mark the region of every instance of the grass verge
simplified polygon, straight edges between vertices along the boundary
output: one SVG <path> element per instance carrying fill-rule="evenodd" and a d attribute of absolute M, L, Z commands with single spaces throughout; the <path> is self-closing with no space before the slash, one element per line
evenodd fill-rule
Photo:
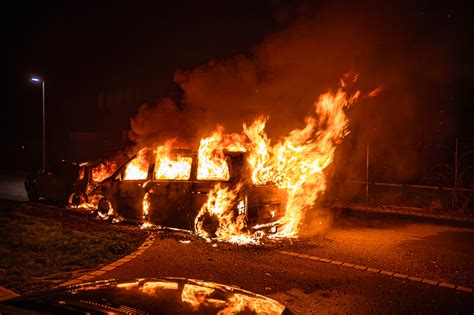
<path fill-rule="evenodd" d="M 95 269 L 104 264 L 110 263 L 135 250 L 146 238 L 147 234 L 133 226 L 116 225 L 96 220 L 75 211 L 60 209 L 50 209 L 31 205 L 0 200 L 0 284 L 19 293 L 23 293 L 51 287 L 86 271 Z"/>

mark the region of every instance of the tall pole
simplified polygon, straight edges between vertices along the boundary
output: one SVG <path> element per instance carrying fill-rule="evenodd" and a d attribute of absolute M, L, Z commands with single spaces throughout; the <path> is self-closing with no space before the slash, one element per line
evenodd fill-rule
<path fill-rule="evenodd" d="M 453 185 L 452 204 L 452 211 L 455 211 L 456 201 L 456 195 L 458 176 L 458 139 L 456 136 L 455 143 L 454 162 L 454 181 Z"/>
<path fill-rule="evenodd" d="M 369 199 L 369 142 L 367 139 L 367 143 L 366 160 L 366 203 L 368 203 Z"/>
<path fill-rule="evenodd" d="M 43 130 L 42 129 L 43 139 L 43 153 L 42 166 L 43 170 L 45 170 L 46 162 L 46 151 L 45 124 L 45 82 L 46 81 L 42 80 L 42 101 L 43 109 L 42 107 L 43 118 L 43 122 L 42 126 Z"/>

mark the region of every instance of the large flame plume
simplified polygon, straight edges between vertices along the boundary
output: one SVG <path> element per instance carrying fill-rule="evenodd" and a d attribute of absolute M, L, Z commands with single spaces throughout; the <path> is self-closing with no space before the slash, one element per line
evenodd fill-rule
<path fill-rule="evenodd" d="M 275 145 L 272 146 L 265 133 L 266 117 L 261 117 L 249 126 L 244 125 L 244 131 L 251 143 L 249 162 L 252 169 L 252 182 L 257 185 L 272 183 L 283 189 L 287 189 L 288 193 L 287 207 L 284 215 L 280 222 L 281 226 L 279 232 L 273 237 L 296 237 L 305 212 L 314 205 L 317 198 L 326 188 L 326 181 L 323 171 L 333 160 L 336 147 L 348 133 L 348 119 L 345 113 L 344 109 L 357 99 L 359 91 L 350 97 L 340 88 L 337 92 L 324 93 L 314 105 L 314 115 L 307 116 L 305 120 L 305 127 L 301 129 L 295 129 Z"/>
<path fill-rule="evenodd" d="M 210 136 L 201 139 L 198 154 L 197 180 L 214 180 L 218 182 L 209 193 L 207 200 L 202 206 L 194 222 L 195 233 L 207 239 L 213 238 L 218 240 L 241 244 L 246 243 L 258 243 L 265 234 L 259 226 L 248 226 L 246 221 L 247 201 L 242 189 L 246 185 L 274 185 L 287 192 L 286 207 L 277 221 L 267 224 L 277 228 L 268 238 L 297 238 L 306 213 L 315 206 L 317 199 L 326 189 L 326 180 L 324 169 L 333 161 L 336 147 L 348 133 L 348 120 L 345 111 L 361 95 L 358 91 L 350 95 L 344 90 L 345 84 L 343 80 L 339 89 L 335 91 L 330 91 L 320 96 L 314 103 L 312 113 L 307 116 L 303 128 L 294 130 L 274 143 L 267 135 L 265 129 L 269 116 L 260 116 L 250 124 L 244 124 L 242 133 L 225 134 L 223 126 L 219 126 Z M 164 145 L 155 148 L 156 158 L 154 179 L 162 179 L 185 180 L 190 179 L 192 161 L 191 157 L 171 156 L 173 141 L 167 141 Z M 128 165 L 125 171 L 125 180 L 147 180 L 149 165 L 148 155 L 151 151 L 144 147 Z M 240 183 L 228 183 L 231 176 L 226 151 L 246 152 L 249 176 L 244 176 Z M 146 220 L 150 206 L 147 192 L 143 202 L 143 212 Z"/>
<path fill-rule="evenodd" d="M 301 224 L 306 212 L 315 205 L 317 198 L 326 190 L 326 180 L 323 171 L 333 160 L 336 147 L 348 133 L 348 119 L 344 110 L 359 97 L 359 91 L 349 97 L 341 88 L 334 92 L 328 92 L 322 95 L 314 104 L 314 113 L 306 117 L 304 128 L 291 131 L 288 136 L 284 137 L 273 146 L 265 131 L 265 126 L 268 118 L 262 116 L 255 120 L 252 124 L 243 126 L 243 133 L 247 138 L 245 149 L 248 153 L 248 162 L 252 171 L 251 178 L 252 184 L 257 185 L 273 184 L 282 189 L 286 189 L 288 193 L 286 208 L 283 217 L 276 223 L 279 227 L 278 232 L 272 235 L 271 238 L 297 237 Z M 201 218 L 206 213 L 219 219 L 219 223 L 216 233 L 217 239 L 240 243 L 254 242 L 261 235 L 255 234 L 243 233 L 243 223 L 235 215 L 233 208 L 236 204 L 241 184 L 232 190 L 217 184 L 209 195 L 207 203 L 202 207 L 196 219 L 195 229 L 200 236 L 209 237 L 208 233 L 203 230 Z M 222 128 L 218 128 L 211 137 L 201 140 L 200 155 L 208 158 L 223 148 L 219 143 L 221 139 L 226 138 L 222 134 Z M 212 166 L 224 166 L 222 156 L 219 156 L 220 164 L 216 163 Z"/>

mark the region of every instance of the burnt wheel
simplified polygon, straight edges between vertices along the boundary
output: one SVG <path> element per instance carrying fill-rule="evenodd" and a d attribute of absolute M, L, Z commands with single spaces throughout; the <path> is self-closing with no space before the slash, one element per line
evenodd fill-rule
<path fill-rule="evenodd" d="M 32 202 L 37 202 L 39 199 L 39 197 L 37 193 L 35 188 L 30 186 L 27 190 L 27 196 L 29 201 Z"/>
<path fill-rule="evenodd" d="M 203 234 L 203 232 L 205 233 L 212 238 L 216 236 L 216 232 L 219 226 L 219 222 L 217 218 L 213 216 L 208 213 L 204 213 L 197 219 L 197 223 L 198 229 L 199 234 Z"/>
<path fill-rule="evenodd" d="M 70 206 L 77 207 L 81 205 L 82 204 L 87 202 L 87 197 L 84 193 L 80 192 L 74 192 L 69 196 L 68 201 L 68 203 Z"/>
<path fill-rule="evenodd" d="M 97 207 L 98 214 L 101 218 L 106 219 L 112 214 L 113 210 L 111 202 L 107 199 L 105 198 L 103 198 L 99 200 Z"/>

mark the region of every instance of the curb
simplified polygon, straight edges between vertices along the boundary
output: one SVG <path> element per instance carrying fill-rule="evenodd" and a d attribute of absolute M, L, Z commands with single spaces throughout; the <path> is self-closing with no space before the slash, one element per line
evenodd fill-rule
<path fill-rule="evenodd" d="M 79 277 L 60 284 L 54 288 L 64 287 L 66 286 L 78 284 L 86 281 L 90 281 L 92 279 L 116 268 L 130 261 L 144 253 L 146 249 L 147 249 L 154 243 L 156 236 L 154 233 L 151 233 L 143 243 L 139 247 L 137 250 L 122 258 L 114 262 L 100 268 L 94 271 L 89 272 Z"/>
<path fill-rule="evenodd" d="M 431 222 L 437 222 L 460 226 L 467 227 L 474 227 L 474 218 L 468 217 L 459 217 L 447 215 L 427 213 L 422 212 L 422 210 L 403 210 L 411 208 L 385 208 L 375 207 L 353 204 L 339 204 L 327 204 L 330 206 L 342 210 L 344 214 L 355 215 L 359 214 L 370 215 L 376 215 L 406 218 Z"/>
<path fill-rule="evenodd" d="M 19 296 L 20 295 L 2 286 L 0 286 L 0 302 L 9 300 L 11 299 Z"/>
<path fill-rule="evenodd" d="M 416 276 L 412 276 L 405 274 L 373 268 L 366 266 L 359 265 L 335 260 L 302 254 L 293 252 L 283 251 L 278 251 L 279 254 L 296 257 L 304 259 L 307 259 L 319 262 L 328 263 L 335 265 L 340 266 L 357 269 L 361 271 L 365 271 L 377 274 L 381 274 L 389 277 L 399 279 L 422 283 L 434 286 L 438 286 L 444 288 L 455 289 L 455 290 L 469 293 L 473 293 L 473 289 L 469 287 L 457 285 L 440 280 L 434 280 L 420 277 Z"/>

